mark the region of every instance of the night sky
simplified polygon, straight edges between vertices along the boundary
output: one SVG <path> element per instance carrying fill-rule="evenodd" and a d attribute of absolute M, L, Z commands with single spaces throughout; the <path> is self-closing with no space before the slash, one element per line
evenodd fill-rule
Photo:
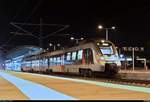
<path fill-rule="evenodd" d="M 150 55 L 150 41 L 149 37 L 150 31 L 150 0 L 135 0 L 134 2 L 131 0 L 1 0 L 0 3 L 0 42 L 1 46 L 10 45 L 8 46 L 12 48 L 19 45 L 31 45 L 29 44 L 38 45 L 37 39 L 27 36 L 14 36 L 9 32 L 14 32 L 16 31 L 21 32 L 14 28 L 9 22 L 32 23 L 39 23 L 41 17 L 44 23 L 53 24 L 57 24 L 70 25 L 70 27 L 63 31 L 59 33 L 64 34 L 70 34 L 70 36 L 61 36 L 63 37 L 58 36 L 56 37 L 52 36 L 44 40 L 44 48 L 48 47 L 48 43 L 52 42 L 55 43 L 60 43 L 65 46 L 68 42 L 71 35 L 77 38 L 83 37 L 85 38 L 98 37 L 105 38 L 105 31 L 97 28 L 98 25 L 101 24 L 106 27 L 116 26 L 116 30 L 109 30 L 109 40 L 110 40 L 120 47 L 125 46 L 144 46 L 146 51 L 145 52 L 146 55 Z M 58 29 L 60 27 L 43 27 L 43 35 L 48 34 Z M 37 35 L 39 31 L 37 27 L 30 28 L 25 26 L 22 26 Z"/>

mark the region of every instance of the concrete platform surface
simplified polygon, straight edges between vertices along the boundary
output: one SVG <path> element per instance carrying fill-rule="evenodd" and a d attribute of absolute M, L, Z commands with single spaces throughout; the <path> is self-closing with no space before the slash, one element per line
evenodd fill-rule
<path fill-rule="evenodd" d="M 24 94 L 14 85 L 0 76 L 0 100 L 28 100 L 29 98 Z"/>
<path fill-rule="evenodd" d="M 4 78 L 4 79 L 8 81 L 14 85 L 23 93 L 30 99 L 33 100 L 75 100 L 75 98 L 68 96 L 62 93 L 56 91 L 50 88 L 48 88 L 44 86 L 37 83 L 32 82 L 27 80 L 22 79 L 11 75 L 3 72 L 0 72 L 0 76 Z M 16 94 L 15 94 L 16 96 L 18 95 Z"/>
<path fill-rule="evenodd" d="M 52 89 L 63 94 L 74 98 L 75 99 L 82 99 L 101 100 L 121 100 L 119 99 L 128 100 L 149 100 L 150 98 L 150 93 L 149 89 L 148 92 L 144 91 L 140 91 L 134 87 L 132 88 L 135 88 L 135 91 L 134 91 L 129 88 L 125 89 L 122 85 L 119 89 L 118 85 L 117 87 L 112 87 L 115 85 L 107 83 L 106 82 L 103 86 L 102 84 L 97 85 L 89 83 L 85 83 L 81 81 L 77 81 L 74 79 L 67 79 L 59 77 L 58 78 L 56 77 L 44 75 L 34 74 L 28 73 L 14 72 L 5 72 L 5 74 L 8 73 L 7 74 L 24 80 L 33 82 L 34 83 L 47 87 L 47 88 Z M 9 94 L 4 94 L 4 96 L 8 96 L 6 98 L 14 100 L 15 98 L 11 98 L 11 95 Z M 26 97 L 28 96 L 27 94 L 25 98 L 19 97 L 20 98 L 15 97 L 17 98 L 15 99 L 31 99 Z M 18 90 L 17 87 L 14 91 L 20 90 L 21 91 L 18 87 Z M 32 93 L 29 94 L 36 94 L 32 92 L 34 91 L 28 91 Z M 41 92 L 41 90 L 39 88 L 37 91 Z M 3 92 L 4 92 L 8 90 L 3 90 Z M 2 77 L 3 81 L 5 81 L 7 80 L 4 80 Z M 26 86 L 26 84 L 25 84 L 22 86 Z M 0 99 L 0 100 L 3 99 L 5 98 L 1 98 Z M 3 75 L 1 74 L 0 74 L 1 77 Z M 12 83 L 11 86 L 13 86 Z M 125 87 L 130 87 L 128 86 L 127 86 Z M 17 96 L 15 95 L 14 93 L 14 96 Z M 18 94 L 16 95 L 21 95 L 19 94 Z M 147 90 L 146 88 L 145 90 Z M 63 101 L 63 98 L 62 99 Z"/>
<path fill-rule="evenodd" d="M 32 82 L 32 83 L 40 85 L 44 87 L 48 88 L 65 95 L 72 98 L 68 99 L 69 100 L 75 99 L 80 100 L 150 100 L 150 88 L 138 87 L 132 86 L 122 85 L 107 83 L 91 81 L 87 81 L 78 79 L 74 79 L 61 77 L 57 77 L 48 75 L 44 75 L 27 73 L 17 72 L 2 72 L 4 73 L 18 78 L 23 80 Z M 43 93 L 42 92 L 40 87 L 38 90 L 37 88 L 37 94 L 38 92 L 41 94 L 45 94 Z M 32 94 L 36 94 L 32 91 L 30 91 L 31 89 L 29 91 L 31 95 Z M 8 94 L 7 96 L 8 98 L 12 96 Z M 4 92 L 8 90 L 3 89 L 3 93 Z M 24 84 L 23 85 L 24 87 L 28 87 Z M 20 99 L 21 97 L 17 98 L 16 96 L 16 99 Z M 18 88 L 19 89 L 14 89 L 17 90 L 22 91 Z M 57 99 L 61 98 L 56 96 Z M 28 96 L 27 93 L 26 96 Z M 23 99 L 25 99 L 25 98 L 21 98 Z M 62 100 L 64 100 L 63 97 Z M 2 99 L 1 97 L 0 99 Z M 31 99 L 30 97 L 29 99 Z M 39 99 L 38 97 L 37 99 Z M 50 101 L 50 98 L 49 99 Z"/>

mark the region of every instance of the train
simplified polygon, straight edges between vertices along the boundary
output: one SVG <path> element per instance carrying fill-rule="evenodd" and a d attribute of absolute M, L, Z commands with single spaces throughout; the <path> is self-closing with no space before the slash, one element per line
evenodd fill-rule
<path fill-rule="evenodd" d="M 42 53 L 40 54 L 27 56 L 22 59 L 21 67 L 21 71 L 26 72 L 32 72 L 51 73 L 71 73 L 78 74 L 84 76 L 91 76 L 96 72 L 100 72 L 111 75 L 117 74 L 121 67 L 121 63 L 119 59 L 119 56 L 117 50 L 115 46 L 111 41 L 102 39 L 91 39 L 89 40 L 85 40 L 83 41 L 79 44 L 75 46 L 68 48 L 62 49 L 64 50 L 59 50 L 48 52 Z"/>

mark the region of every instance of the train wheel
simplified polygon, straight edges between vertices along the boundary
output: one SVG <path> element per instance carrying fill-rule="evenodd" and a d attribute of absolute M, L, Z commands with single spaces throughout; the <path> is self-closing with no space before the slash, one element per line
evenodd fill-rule
<path fill-rule="evenodd" d="M 46 74 L 52 74 L 52 70 L 51 69 L 47 69 L 46 72 Z"/>
<path fill-rule="evenodd" d="M 26 72 L 22 69 L 24 68 L 21 68 L 21 72 Z"/>
<path fill-rule="evenodd" d="M 92 77 L 93 75 L 93 71 L 89 69 L 88 71 L 87 69 L 87 75 L 88 77 Z"/>
<path fill-rule="evenodd" d="M 105 66 L 105 73 L 108 77 L 109 76 L 111 72 L 110 71 L 110 66 L 111 65 L 107 64 Z"/>
<path fill-rule="evenodd" d="M 79 69 L 79 75 L 82 76 L 83 76 L 83 74 L 82 69 Z"/>
<path fill-rule="evenodd" d="M 34 73 L 34 71 L 35 70 L 31 69 L 31 73 Z"/>
<path fill-rule="evenodd" d="M 49 70 L 47 68 L 46 73 L 47 74 L 49 74 Z"/>
<path fill-rule="evenodd" d="M 86 76 L 86 71 L 83 69 L 79 69 L 79 72 L 80 76 Z"/>

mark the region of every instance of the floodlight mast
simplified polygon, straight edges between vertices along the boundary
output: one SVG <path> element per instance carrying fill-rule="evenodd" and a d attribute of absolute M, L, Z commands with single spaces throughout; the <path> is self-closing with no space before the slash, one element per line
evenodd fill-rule
<path fill-rule="evenodd" d="M 110 28 L 104 28 L 101 24 L 100 26 L 99 24 L 98 29 L 105 29 L 106 31 L 106 35 L 105 33 L 106 39 L 107 41 L 108 39 L 108 30 L 110 29 L 115 30 L 116 28 L 117 27 L 113 26 Z"/>

